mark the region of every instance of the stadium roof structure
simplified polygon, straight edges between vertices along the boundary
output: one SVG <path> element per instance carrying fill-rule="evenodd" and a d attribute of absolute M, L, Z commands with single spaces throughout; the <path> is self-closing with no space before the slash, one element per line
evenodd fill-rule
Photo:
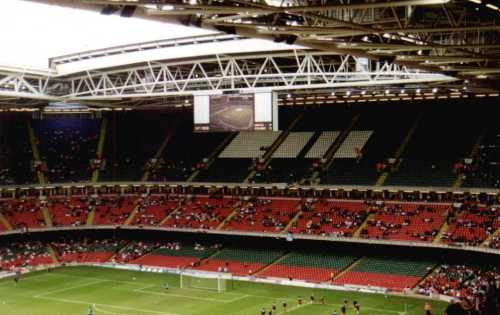
<path fill-rule="evenodd" d="M 258 1 L 232 0 L 207 1 L 203 0 L 178 1 L 166 0 L 29 0 L 95 11 L 101 14 L 118 14 L 125 18 L 134 17 L 201 27 L 219 32 L 215 34 L 107 48 L 51 58 L 49 70 L 35 70 L 6 67 L 0 67 L 0 105 L 37 106 L 52 102 L 78 102 L 93 106 L 140 106 L 189 105 L 191 96 L 198 93 L 213 93 L 227 91 L 253 91 L 261 89 L 279 91 L 282 104 L 306 93 L 324 98 L 333 97 L 333 101 L 392 100 L 482 96 L 498 96 L 500 39 L 498 35 L 500 11 L 499 4 L 491 0 L 389 0 L 335 1 L 266 0 Z"/>

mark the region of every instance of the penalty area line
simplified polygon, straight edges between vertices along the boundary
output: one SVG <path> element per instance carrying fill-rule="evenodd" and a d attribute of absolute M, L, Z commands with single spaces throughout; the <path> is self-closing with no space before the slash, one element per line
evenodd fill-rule
<path fill-rule="evenodd" d="M 188 299 L 202 301 L 221 303 L 232 303 L 232 301 L 230 300 L 225 300 L 209 298 L 186 295 L 185 295 L 174 293 L 168 292 L 170 293 L 165 293 L 147 290 L 146 289 L 152 287 L 148 287 L 146 288 L 136 289 L 132 291 L 135 292 L 145 294 L 150 294 L 168 297 L 168 296 Z"/>
<path fill-rule="evenodd" d="M 134 311 L 144 313 L 162 315 L 179 315 L 181 314 L 166 312 L 162 312 L 149 310 L 138 308 L 121 306 L 109 304 L 97 303 L 90 302 L 71 299 L 66 299 L 51 297 L 39 297 L 39 299 L 49 300 L 59 302 L 74 304 L 89 305 L 102 306 L 124 311 Z"/>
<path fill-rule="evenodd" d="M 69 287 L 57 289 L 33 296 L 35 298 L 39 298 L 56 293 L 64 292 L 67 291 L 75 289 L 93 285 L 102 283 L 107 281 L 100 280 L 98 281 L 94 281 L 77 285 Z"/>
<path fill-rule="evenodd" d="M 310 305 L 312 304 L 297 304 L 296 306 L 289 308 L 286 309 L 286 311 L 284 310 L 281 312 L 276 314 L 279 315 L 295 311 L 296 310 L 302 308 L 306 306 Z"/>
<path fill-rule="evenodd" d="M 122 313 L 120 313 L 104 310 L 100 308 L 95 305 L 93 307 L 95 311 L 100 313 L 111 314 L 122 315 Z"/>

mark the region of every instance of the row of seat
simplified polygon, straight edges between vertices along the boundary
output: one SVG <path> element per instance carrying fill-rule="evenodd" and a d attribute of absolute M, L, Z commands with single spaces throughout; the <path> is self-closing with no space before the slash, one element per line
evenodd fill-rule
<path fill-rule="evenodd" d="M 368 214 L 368 206 L 361 202 L 344 202 L 323 200 L 315 203 L 311 209 L 303 208 L 303 213 L 289 230 L 293 233 L 321 235 L 334 235 L 339 236 L 352 237 L 354 233 L 360 226 Z"/>
<path fill-rule="evenodd" d="M 446 211 L 452 206 L 446 203 L 421 205 L 408 203 L 398 204 L 392 204 L 388 203 L 378 207 L 377 212 L 367 223 L 366 228 L 361 231 L 360 237 L 382 239 L 431 242 L 434 239 L 444 222 L 446 217 Z"/>
<path fill-rule="evenodd" d="M 293 252 L 286 255 L 268 268 L 265 268 L 262 272 L 258 273 L 258 277 L 297 279 L 310 282 L 324 282 L 331 281 L 336 275 L 354 262 L 357 258 L 357 257 L 346 255 L 338 255 L 327 253 L 308 253 L 308 254 L 296 252 Z"/>
<path fill-rule="evenodd" d="M 479 246 L 500 227 L 500 211 L 495 207 L 488 207 L 479 205 L 465 205 L 460 210 L 461 212 L 450 220 L 449 226 L 447 232 L 443 237 L 443 242 L 448 243 L 461 243 L 472 246 Z"/>
<path fill-rule="evenodd" d="M 429 273 L 436 264 L 435 262 L 418 259 L 398 259 L 386 257 L 364 257 L 357 262 L 352 268 L 334 280 L 334 284 L 351 284 L 367 286 L 377 286 L 399 291 L 408 288 L 414 287 L 425 275 Z"/>
<path fill-rule="evenodd" d="M 271 131 L 261 132 L 247 132 L 245 131 L 238 134 L 219 156 L 221 158 L 257 158 L 262 156 L 265 151 L 262 149 L 268 147 L 276 141 L 280 133 Z M 373 132 L 370 130 L 357 130 L 349 133 L 335 154 L 334 158 L 357 158 Z M 314 132 L 291 132 L 273 154 L 272 158 L 296 158 L 304 147 L 313 136 Z M 331 145 L 335 142 L 341 131 L 324 131 L 312 146 L 305 156 L 307 158 L 322 158 Z"/>
<path fill-rule="evenodd" d="M 443 235 L 442 243 L 459 243 L 480 247 L 500 226 L 500 213 L 494 205 L 490 206 L 472 204 L 456 209 L 449 203 L 394 202 L 390 201 L 373 203 L 360 200 L 320 200 L 310 201 L 291 198 L 253 198 L 246 200 L 229 196 L 217 199 L 206 196 L 162 195 L 143 196 L 139 195 L 104 195 L 98 196 L 51 197 L 46 199 L 28 198 L 0 200 L 0 211 L 8 225 L 0 221 L 0 231 L 6 231 L 9 225 L 14 229 L 44 228 L 47 224 L 44 211 L 48 212 L 53 225 L 57 227 L 87 225 L 119 225 L 123 224 L 170 227 L 175 228 L 216 229 L 256 232 L 282 232 L 288 227 L 287 231 L 296 234 L 353 237 L 357 231 L 362 238 L 429 242 L 434 240 L 446 219 L 448 228 Z"/>

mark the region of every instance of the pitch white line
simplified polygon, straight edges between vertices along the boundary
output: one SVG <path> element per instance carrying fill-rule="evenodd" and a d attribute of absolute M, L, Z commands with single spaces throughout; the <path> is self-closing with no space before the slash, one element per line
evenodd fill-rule
<path fill-rule="evenodd" d="M 122 315 L 122 313 L 112 312 L 113 311 L 108 311 L 101 309 L 96 306 L 94 306 L 94 310 L 95 310 L 100 313 L 112 314 L 121 315 Z"/>
<path fill-rule="evenodd" d="M 155 311 L 137 308 L 120 306 L 108 304 L 90 302 L 70 299 L 66 299 L 49 297 L 39 297 L 39 299 L 42 299 L 55 301 L 59 302 L 75 304 L 92 305 L 108 307 L 113 308 L 118 310 L 129 311 L 133 311 L 152 314 L 163 315 L 180 315 L 180 314 Z"/>
<path fill-rule="evenodd" d="M 27 276 L 25 277 L 21 276 L 20 282 L 29 281 L 29 280 L 38 281 L 44 281 L 39 279 L 40 278 L 44 278 L 49 274 L 41 274 L 39 275 Z M 13 278 L 9 278 L 11 279 L 2 279 L 1 283 L 0 281 L 0 286 L 2 286 L 6 284 L 12 284 L 13 282 Z M 45 281 L 47 281 L 46 279 Z"/>
<path fill-rule="evenodd" d="M 40 298 L 45 296 L 55 294 L 53 293 L 58 293 L 68 291 L 74 289 L 80 288 L 92 285 L 102 283 L 107 281 L 100 280 L 99 281 L 95 281 L 77 285 L 69 287 L 63 288 L 58 289 L 42 293 L 34 296 L 36 298 Z"/>
<path fill-rule="evenodd" d="M 231 300 L 225 300 L 209 298 L 193 296 L 177 294 L 172 292 L 166 293 L 159 292 L 146 290 L 146 289 L 155 287 L 157 286 L 148 286 L 150 287 L 146 287 L 138 289 L 134 289 L 133 292 L 141 293 L 146 294 L 153 294 L 153 295 L 177 297 L 195 300 L 212 302 L 221 303 L 232 303 Z"/>
<path fill-rule="evenodd" d="M 227 303 L 234 303 L 240 300 L 250 297 L 250 295 L 242 295 L 242 296 L 234 298 L 230 300 L 227 300 Z"/>
<path fill-rule="evenodd" d="M 190 296 L 186 295 L 181 295 L 177 293 L 171 293 L 171 292 L 175 292 L 176 289 L 170 289 L 164 292 L 168 292 L 170 293 L 164 293 L 153 291 L 148 291 L 147 289 L 155 288 L 159 286 L 153 285 L 148 285 L 137 289 L 132 290 L 135 292 L 144 293 L 146 293 L 159 294 L 167 296 L 176 296 L 189 298 L 194 299 L 198 299 L 202 300 L 204 299 L 208 301 L 212 301 L 224 303 L 233 303 L 246 298 L 250 297 L 250 295 L 244 294 L 245 295 L 239 294 L 232 293 L 234 294 L 232 295 L 238 295 L 238 296 L 232 299 L 226 300 L 219 299 L 215 299 L 203 297 Z M 195 289 L 197 293 L 198 292 L 203 291 L 201 292 L 206 292 L 206 290 L 196 289 Z M 184 289 L 184 288 L 181 290 L 190 290 L 188 289 Z M 224 294 L 226 293 L 225 291 Z"/>
<path fill-rule="evenodd" d="M 91 277 L 80 276 L 76 275 L 52 273 L 53 274 L 44 274 L 47 275 L 56 275 L 66 277 L 80 278 L 89 279 L 93 279 L 102 281 L 117 282 L 131 284 L 139 284 L 148 285 L 143 288 L 140 288 L 132 291 L 141 290 L 143 294 L 144 293 L 148 293 L 160 295 L 169 295 L 174 296 L 174 294 L 166 294 L 158 292 L 142 291 L 150 288 L 157 287 L 154 285 L 148 284 L 144 282 L 140 282 L 119 280 L 115 280 L 103 278 Z M 267 296 L 248 294 L 225 292 L 223 294 L 243 295 L 242 296 L 234 298 L 231 300 L 226 300 L 223 302 L 217 299 L 212 299 L 211 298 L 212 302 L 229 303 L 233 303 L 233 299 L 235 301 L 249 297 L 261 298 L 275 300 L 290 300 L 290 297 L 277 297 Z M 379 312 L 387 312 L 397 314 L 401 311 L 390 310 L 370 307 L 363 307 L 363 309 L 376 311 Z M 201 298 L 190 296 L 182 295 L 178 297 L 182 297 L 202 300 L 205 299 L 208 301 L 209 298 Z M 201 291 L 205 292 L 206 290 L 191 288 L 186 288 L 181 290 Z M 340 307 L 342 304 L 330 304 L 326 303 L 322 305 Z"/>
<path fill-rule="evenodd" d="M 59 274 L 59 276 L 69 277 L 83 279 L 87 279 L 100 280 L 104 281 L 121 283 L 137 285 L 145 285 L 145 287 L 138 289 L 140 290 L 148 288 L 159 287 L 159 285 L 153 285 L 149 283 L 145 282 L 135 281 L 117 280 L 104 278 L 92 277 L 79 276 L 73 275 L 69 275 Z M 238 300 L 250 296 L 245 294 L 240 293 L 228 292 L 224 292 L 224 294 L 236 296 L 233 300 Z M 210 289 L 184 288 L 182 288 L 182 290 L 192 291 L 199 292 L 208 292 L 212 289 Z M 180 289 L 181 288 L 176 287 L 172 288 L 170 289 L 172 290 Z"/>
<path fill-rule="evenodd" d="M 298 303 L 295 307 L 289 308 L 288 307 L 285 313 L 284 309 L 282 312 L 276 314 L 279 315 L 287 313 L 292 312 L 300 308 L 304 307 L 308 305 L 312 305 L 310 304 L 305 304 L 306 303 L 299 305 Z"/>

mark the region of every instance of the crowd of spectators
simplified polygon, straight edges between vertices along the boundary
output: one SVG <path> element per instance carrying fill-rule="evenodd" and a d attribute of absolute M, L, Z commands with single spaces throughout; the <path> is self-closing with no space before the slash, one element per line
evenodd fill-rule
<path fill-rule="evenodd" d="M 448 231 L 443 237 L 443 241 L 449 243 L 458 243 L 471 246 L 479 246 L 490 236 L 494 233 L 496 229 L 500 227 L 500 210 L 495 206 L 490 206 L 473 203 L 467 203 L 460 206 L 455 215 L 449 216 L 448 221 L 449 226 Z"/>
<path fill-rule="evenodd" d="M 69 255 L 78 255 L 86 253 L 97 252 L 113 252 L 124 246 L 127 242 L 123 240 L 109 239 L 98 240 L 83 238 L 84 239 L 77 238 L 73 239 L 62 239 L 58 241 L 52 242 L 51 244 L 60 256 Z"/>
<path fill-rule="evenodd" d="M 66 198 L 49 198 L 46 203 L 46 205 L 50 212 L 53 226 L 57 227 L 64 226 L 78 226 L 85 225 L 86 223 L 87 216 L 90 211 L 87 198 L 74 198 L 68 197 Z"/>
<path fill-rule="evenodd" d="M 152 242 L 134 241 L 129 243 L 126 247 L 119 252 L 114 259 L 115 262 L 120 263 L 128 263 L 150 252 L 162 244 L 159 242 Z"/>
<path fill-rule="evenodd" d="M 329 202 L 326 200 L 320 200 L 316 202 L 303 202 L 301 207 L 303 214 L 292 227 L 291 231 L 295 233 L 307 234 L 326 235 L 338 237 L 352 237 L 354 232 L 364 221 L 369 213 L 363 205 L 357 209 L 351 209 L 351 203 Z"/>
<path fill-rule="evenodd" d="M 29 198 L 22 198 L 18 199 L 0 200 L 0 212 L 4 215 L 11 225 L 13 229 L 25 230 L 29 230 L 30 228 L 43 227 L 45 226 L 45 221 L 42 214 L 41 210 L 40 203 L 37 199 Z"/>
<path fill-rule="evenodd" d="M 360 232 L 360 236 L 364 238 L 389 239 L 411 240 L 429 242 L 435 238 L 440 228 L 444 222 L 443 214 L 445 213 L 442 207 L 438 208 L 423 204 L 388 204 L 381 202 L 372 205 L 371 211 L 375 215 L 368 220 L 365 228 Z"/>
<path fill-rule="evenodd" d="M 282 230 L 293 217 L 297 214 L 298 210 L 297 208 L 298 202 L 284 204 L 278 200 L 255 198 L 254 198 L 240 207 L 229 223 L 228 228 L 233 229 L 236 227 L 253 230 L 261 230 L 271 232 L 278 232 Z"/>
<path fill-rule="evenodd" d="M 72 182 L 87 181 L 90 177 L 90 160 L 96 157 L 96 153 L 98 137 L 98 121 L 87 119 L 76 119 L 49 119 L 35 122 L 34 126 L 38 136 L 37 140 L 40 150 L 41 158 L 44 162 L 39 169 L 50 182 Z"/>
<path fill-rule="evenodd" d="M 359 200 L 352 201 L 328 199 L 296 199 L 252 197 L 248 199 L 239 197 L 231 198 L 169 194 L 144 195 L 140 194 L 122 195 L 121 194 L 64 197 L 4 199 L 0 200 L 0 212 L 6 219 L 5 224 L 0 222 L 0 230 L 7 230 L 9 223 L 13 229 L 26 230 L 34 228 L 44 228 L 46 224 L 43 213 L 45 206 L 51 217 L 53 226 L 81 226 L 88 223 L 90 212 L 95 211 L 91 225 L 122 225 L 130 218 L 129 224 L 181 228 L 204 229 L 216 229 L 224 222 L 223 229 L 245 231 L 280 232 L 292 222 L 288 231 L 292 233 L 342 237 L 353 237 L 360 228 L 359 236 L 367 239 L 404 240 L 429 242 L 434 240 L 445 221 L 448 225 L 441 239 L 442 243 L 475 246 L 487 246 L 498 249 L 500 245 L 499 237 L 494 235 L 500 227 L 500 211 L 494 203 L 481 203 L 477 201 L 465 201 L 453 203 L 417 202 L 406 202 Z"/>
<path fill-rule="evenodd" d="M 184 198 L 176 195 L 163 195 L 161 196 L 147 196 L 142 198 L 138 201 L 139 205 L 137 209 L 137 213 L 133 220 L 133 225 L 149 225 L 151 226 L 160 224 L 167 216 L 171 212 L 177 208 L 179 204 L 183 202 Z"/>
<path fill-rule="evenodd" d="M 199 198 L 194 198 L 191 200 L 186 200 L 176 212 L 166 221 L 165 225 L 170 227 L 181 228 L 215 229 L 219 226 L 235 206 L 238 201 L 230 199 L 212 199 L 201 197 Z"/>
<path fill-rule="evenodd" d="M 464 182 L 469 186 L 473 186 L 495 188 L 500 188 L 500 165 L 499 161 L 500 153 L 500 135 L 495 135 L 493 138 L 488 140 L 479 147 L 478 152 L 475 157 L 466 163 L 460 162 L 455 165 L 456 172 L 463 176 Z"/>
<path fill-rule="evenodd" d="M 46 245 L 36 241 L 34 242 L 13 242 L 5 246 L 0 246 L 0 270 L 9 270 L 13 268 L 25 267 L 40 264 L 48 264 L 53 262 L 47 250 Z"/>
<path fill-rule="evenodd" d="M 117 225 L 123 224 L 125 220 L 129 217 L 131 213 L 134 209 L 137 203 L 138 197 L 134 196 L 118 196 L 114 195 L 112 196 L 92 197 L 87 200 L 90 210 L 95 210 L 94 224 Z"/>
<path fill-rule="evenodd" d="M 491 248 L 496 249 L 500 249 L 500 235 L 497 235 L 492 237 L 488 246 Z"/>
<path fill-rule="evenodd" d="M 483 268 L 479 267 L 460 265 L 443 265 L 437 269 L 420 284 L 415 289 L 417 293 L 425 295 L 431 295 L 440 294 L 450 296 L 459 300 L 465 309 L 472 311 L 476 314 L 489 315 L 496 315 L 500 306 L 500 275 L 498 267 Z"/>

